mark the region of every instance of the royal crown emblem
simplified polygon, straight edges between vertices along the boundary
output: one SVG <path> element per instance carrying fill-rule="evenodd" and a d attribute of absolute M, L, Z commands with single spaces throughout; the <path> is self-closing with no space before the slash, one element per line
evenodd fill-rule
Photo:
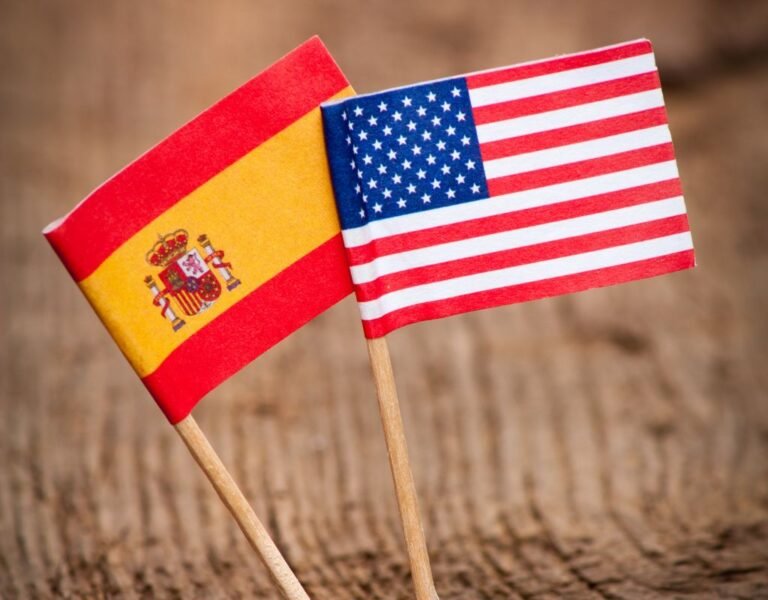
<path fill-rule="evenodd" d="M 190 317 L 197 315 L 211 307 L 222 294 L 222 285 L 214 270 L 217 271 L 229 292 L 240 284 L 240 280 L 231 274 L 231 263 L 223 262 L 224 252 L 214 248 L 206 235 L 200 235 L 197 239 L 202 251 L 189 244 L 189 233 L 185 230 L 179 229 L 171 233 L 159 236 L 157 241 L 146 255 L 147 263 L 162 270 L 157 275 L 161 283 L 159 287 L 151 275 L 147 276 L 144 281 L 152 294 L 154 305 L 160 307 L 162 316 L 170 322 L 174 332 L 184 326 L 186 322 L 178 315 L 183 314 Z"/>

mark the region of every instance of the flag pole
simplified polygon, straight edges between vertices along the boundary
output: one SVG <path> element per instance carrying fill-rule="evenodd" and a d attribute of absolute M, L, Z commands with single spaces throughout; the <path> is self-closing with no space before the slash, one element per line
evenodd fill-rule
<path fill-rule="evenodd" d="M 417 600 L 439 600 L 435 588 L 420 515 L 416 490 L 410 466 L 404 429 L 386 337 L 367 339 L 368 351 L 376 388 L 380 413 L 388 454 L 411 570 Z"/>
<path fill-rule="evenodd" d="M 180 436 L 224 503 L 232 514 L 251 545 L 258 554 L 284 597 L 290 600 L 310 600 L 308 595 L 241 491 L 192 416 L 190 415 L 173 426 Z"/>

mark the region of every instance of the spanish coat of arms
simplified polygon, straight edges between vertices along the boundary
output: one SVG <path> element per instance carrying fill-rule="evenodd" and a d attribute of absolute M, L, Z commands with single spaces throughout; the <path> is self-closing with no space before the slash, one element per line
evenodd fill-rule
<path fill-rule="evenodd" d="M 174 332 L 184 326 L 185 322 L 179 315 L 194 316 L 208 309 L 222 294 L 222 284 L 221 279 L 229 292 L 241 283 L 231 272 L 231 263 L 223 262 L 224 252 L 214 248 L 206 235 L 200 235 L 197 240 L 202 250 L 189 245 L 189 236 L 186 230 L 180 229 L 160 237 L 146 256 L 146 261 L 151 265 L 162 269 L 157 275 L 160 281 L 159 287 L 152 276 L 147 276 L 144 281 L 153 295 L 153 303 L 161 309 L 161 315 L 170 322 Z"/>

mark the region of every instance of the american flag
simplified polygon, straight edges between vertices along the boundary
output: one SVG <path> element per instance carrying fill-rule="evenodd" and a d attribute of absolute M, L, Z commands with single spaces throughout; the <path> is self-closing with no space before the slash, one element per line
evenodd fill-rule
<path fill-rule="evenodd" d="M 509 303 L 520 302 L 629 281 L 693 267 L 693 248 L 660 85 L 651 44 L 643 39 L 602 49 L 359 96 L 322 106 L 326 141 L 344 241 L 366 336 L 373 339 L 409 323 Z"/>

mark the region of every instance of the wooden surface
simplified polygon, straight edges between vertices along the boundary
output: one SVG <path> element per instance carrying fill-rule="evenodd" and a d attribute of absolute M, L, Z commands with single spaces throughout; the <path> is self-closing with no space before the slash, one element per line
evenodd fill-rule
<path fill-rule="evenodd" d="M 278 598 L 265 570 L 177 436 L 161 415 L 39 233 L 100 181 L 313 32 L 321 34 L 360 92 L 647 35 L 656 43 L 700 266 L 691 272 L 568 297 L 509 307 L 412 326 L 389 338 L 437 588 L 442 599 L 535 598 L 768 598 L 768 201 L 768 77 L 766 2 L 656 1 L 629 4 L 606 2 L 307 2 L 19 2 L 0 2 L 0 257 L 0 598 Z M 204 400 L 194 414 L 314 599 L 409 599 L 411 586 L 366 351 L 353 301 L 349 298 L 244 370 Z"/>
<path fill-rule="evenodd" d="M 366 340 L 379 409 L 380 416 L 403 533 L 413 585 L 413 592 L 416 600 L 438 600 L 429 557 L 424 530 L 422 512 L 419 507 L 418 494 L 412 472 L 396 383 L 387 342 L 385 337 Z"/>
<path fill-rule="evenodd" d="M 216 452 L 192 415 L 188 415 L 173 426 L 225 505 L 232 515 L 246 538 L 258 555 L 276 586 L 286 600 L 309 600 L 308 594 L 287 562 L 233 477 Z M 193 525 L 183 522 L 180 527 L 191 530 Z M 194 535 L 194 531 L 189 532 Z"/>

